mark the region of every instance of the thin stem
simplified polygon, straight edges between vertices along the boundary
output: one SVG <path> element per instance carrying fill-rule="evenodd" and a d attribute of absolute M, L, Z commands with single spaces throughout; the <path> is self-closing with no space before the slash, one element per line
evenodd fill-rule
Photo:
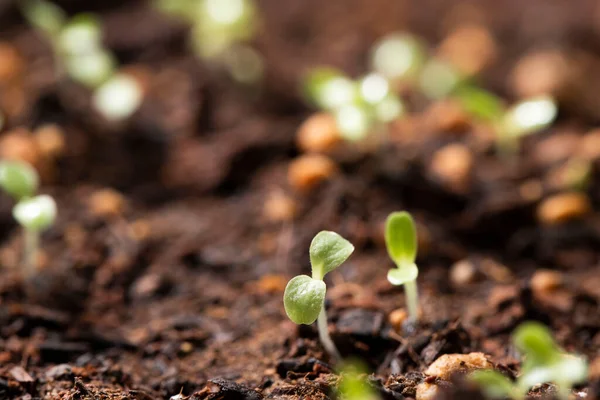
<path fill-rule="evenodd" d="M 414 280 L 404 283 L 405 294 L 406 300 L 409 316 L 413 321 L 418 321 L 418 289 L 416 284 L 416 280 Z"/>
<path fill-rule="evenodd" d="M 327 320 L 327 316 L 324 304 L 323 306 L 317 320 L 319 336 L 321 342 L 326 351 L 334 358 L 337 360 L 341 360 L 341 356 L 329 334 Z"/>
<path fill-rule="evenodd" d="M 39 232 L 34 230 L 27 229 L 23 229 L 24 239 L 24 246 L 23 263 L 26 276 L 34 276 L 37 268 L 37 256 L 39 241 Z"/>

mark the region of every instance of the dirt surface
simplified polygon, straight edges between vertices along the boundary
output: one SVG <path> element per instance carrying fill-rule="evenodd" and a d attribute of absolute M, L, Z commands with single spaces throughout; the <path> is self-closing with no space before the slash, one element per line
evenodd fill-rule
<path fill-rule="evenodd" d="M 327 1 L 259 0 L 263 26 L 255 44 L 265 58 L 266 79 L 259 89 L 239 88 L 217 69 L 202 63 L 187 49 L 187 26 L 150 8 L 144 1 L 57 2 L 71 13 L 92 10 L 102 16 L 107 44 L 125 65 L 146 72 L 150 89 L 142 107 L 127 124 L 107 124 L 89 107 L 89 93 L 73 82 L 56 79 L 49 44 L 23 22 L 13 1 L 0 1 L 0 39 L 19 54 L 16 61 L 0 46 L 0 107 L 8 118 L 0 139 L 0 153 L 10 151 L 10 138 L 24 138 L 30 150 L 32 133 L 48 123 L 57 124 L 64 137 L 64 148 L 57 157 L 34 151 L 32 156 L 44 180 L 43 192 L 54 195 L 60 208 L 57 224 L 44 235 L 39 274 L 24 281 L 19 266 L 22 237 L 11 216 L 11 199 L 0 196 L 0 398 L 91 399 L 178 399 L 333 399 L 335 367 L 319 345 L 315 327 L 297 326 L 285 317 L 281 296 L 289 277 L 309 271 L 308 245 L 319 229 L 335 230 L 356 245 L 355 254 L 328 278 L 328 306 L 332 336 L 343 355 L 365 358 L 374 372 L 369 381 L 385 399 L 413 398 L 426 368 L 442 354 L 481 352 L 508 374 L 517 374 L 520 360 L 509 335 L 520 322 L 534 319 L 548 324 L 564 349 L 584 355 L 597 366 L 577 398 L 600 399 L 600 238 L 598 161 L 600 157 L 597 96 L 600 78 L 593 66 L 600 62 L 600 5 L 593 1 L 549 2 L 346 0 Z M 365 72 L 369 48 L 378 37 L 390 31 L 411 29 L 436 47 L 456 26 L 465 23 L 484 24 L 495 38 L 499 54 L 480 74 L 482 85 L 511 100 L 517 97 L 510 73 L 522 57 L 544 48 L 579 55 L 577 66 L 579 85 L 561 99 L 561 114 L 553 128 L 524 140 L 522 151 L 509 161 L 495 155 L 489 132 L 471 121 L 443 121 L 444 111 L 413 95 L 409 116 L 393 125 L 389 142 L 373 151 L 344 150 L 332 157 L 338 166 L 336 176 L 307 193 L 297 192 L 288 181 L 288 164 L 300 154 L 294 140 L 299 125 L 312 112 L 302 100 L 298 87 L 301 75 L 314 65 L 331 64 L 355 75 Z M 416 326 L 399 326 L 389 316 L 404 305 L 403 290 L 387 283 L 386 274 L 391 265 L 383 243 L 383 222 L 390 211 L 408 209 L 418 221 L 422 322 Z M 473 157 L 467 185 L 458 183 L 431 166 L 437 151 L 450 144 L 463 144 Z M 589 158 L 592 178 L 581 192 L 547 203 L 555 195 L 573 194 L 560 173 L 571 159 Z M 458 382 L 439 396 L 446 399 L 478 398 L 477 390 Z M 549 397 L 554 389 L 547 385 L 532 390 L 532 398 Z M 280 217 L 271 209 L 287 200 L 291 217 Z"/>

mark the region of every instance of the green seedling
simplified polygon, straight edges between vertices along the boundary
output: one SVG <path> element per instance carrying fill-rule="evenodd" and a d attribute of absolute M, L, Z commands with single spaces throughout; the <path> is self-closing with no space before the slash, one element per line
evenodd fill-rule
<path fill-rule="evenodd" d="M 296 276 L 289 281 L 284 292 L 284 305 L 287 315 L 294 323 L 310 325 L 317 319 L 319 336 L 322 344 L 328 353 L 336 359 L 342 359 L 328 332 L 326 310 L 324 304 L 326 292 L 325 275 L 340 266 L 354 251 L 354 246 L 348 241 L 335 232 L 321 231 L 314 238 L 311 243 L 309 252 L 312 271 L 312 277 L 305 275 Z"/>
<path fill-rule="evenodd" d="M 460 87 L 465 82 L 465 77 L 452 65 L 444 61 L 432 58 L 424 66 L 420 73 L 418 84 L 421 92 L 431 99 L 440 99 L 448 97 Z"/>
<path fill-rule="evenodd" d="M 40 233 L 50 227 L 56 218 L 57 210 L 55 202 L 50 196 L 46 195 L 33 196 L 38 189 L 39 179 L 36 171 L 28 164 L 17 161 L 2 161 L 0 165 L 0 187 L 15 199 L 16 204 L 13 208 L 13 217 L 22 226 L 24 234 L 24 247 L 23 264 L 26 275 L 32 276 L 36 267 L 36 257 L 39 245 Z"/>
<path fill-rule="evenodd" d="M 457 90 L 454 96 L 459 102 L 467 113 L 477 120 L 493 124 L 497 124 L 502 118 L 505 112 L 505 106 L 503 102 L 499 97 L 492 93 L 476 86 L 464 86 L 457 89 Z"/>
<path fill-rule="evenodd" d="M 339 371 L 340 379 L 338 385 L 338 398 L 342 400 L 378 400 L 381 398 L 374 389 L 368 382 L 366 378 L 368 371 L 364 363 L 357 361 L 345 361 Z"/>
<path fill-rule="evenodd" d="M 142 89 L 135 79 L 126 76 L 117 72 L 117 62 L 115 56 L 102 45 L 103 34 L 100 20 L 93 14 L 78 14 L 69 19 L 63 11 L 55 5 L 44 0 L 31 0 L 23 2 L 23 13 L 30 23 L 47 36 L 55 52 L 59 71 L 63 71 L 72 79 L 93 91 L 93 103 L 95 107 L 107 120 L 116 121 L 127 118 L 135 112 L 143 100 Z"/>
<path fill-rule="evenodd" d="M 386 221 L 385 234 L 386 247 L 389 255 L 397 267 L 392 269 L 388 273 L 387 277 L 389 282 L 394 285 L 404 285 L 407 307 L 410 318 L 414 321 L 418 320 L 418 293 L 416 281 L 418 274 L 418 269 L 415 263 L 417 252 L 417 235 L 415 226 L 412 216 L 407 212 L 404 211 L 400 212 L 395 212 L 389 215 Z"/>
<path fill-rule="evenodd" d="M 414 80 L 423 67 L 427 57 L 427 53 L 425 45 L 417 38 L 411 35 L 403 33 L 392 33 L 379 40 L 374 46 L 371 55 L 371 66 L 373 70 L 392 82 L 405 81 Z"/>
<path fill-rule="evenodd" d="M 513 343 L 524 357 L 520 375 L 515 382 L 498 372 L 491 370 L 476 371 L 470 375 L 470 379 L 479 384 L 490 398 L 504 398 L 508 397 L 514 400 L 522 400 L 533 386 L 550 382 L 555 383 L 558 389 L 558 394 L 561 399 L 568 399 L 572 387 L 576 384 L 584 382 L 587 377 L 587 362 L 581 357 L 565 353 L 556 343 L 547 327 L 537 322 L 525 322 L 518 327 L 513 334 Z"/>
<path fill-rule="evenodd" d="M 195 52 L 201 59 L 222 65 L 235 81 L 245 84 L 255 84 L 261 80 L 264 72 L 263 57 L 249 44 L 256 35 L 259 17 L 253 0 L 155 0 L 154 4 L 161 11 L 187 20 L 191 25 L 191 41 Z"/>
<path fill-rule="evenodd" d="M 558 112 L 558 108 L 554 99 L 549 96 L 541 96 L 524 100 L 515 104 L 506 111 L 497 126 L 498 143 L 500 151 L 504 153 L 512 153 L 516 152 L 519 146 L 520 140 L 524 137 L 540 131 L 550 126 L 556 118 Z"/>

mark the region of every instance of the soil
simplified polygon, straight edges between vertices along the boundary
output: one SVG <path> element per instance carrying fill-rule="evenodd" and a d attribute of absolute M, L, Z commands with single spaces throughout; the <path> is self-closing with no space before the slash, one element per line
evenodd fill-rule
<path fill-rule="evenodd" d="M 593 105 L 597 75 L 585 75 L 576 96 L 561 99 L 561 114 L 552 129 L 525 139 L 521 151 L 509 160 L 499 157 L 479 127 L 469 123 L 458 132 L 429 123 L 430 104 L 413 95 L 411 116 L 393 126 L 390 142 L 373 151 L 345 150 L 334 157 L 339 167 L 337 175 L 308 193 L 297 193 L 287 182 L 288 163 L 299 155 L 295 142 L 296 129 L 311 112 L 297 90 L 302 74 L 314 64 L 336 65 L 354 76 L 366 71 L 369 47 L 380 35 L 396 30 L 409 30 L 424 37 L 434 47 L 459 23 L 482 22 L 496 38 L 499 56 L 480 74 L 482 85 L 512 101 L 515 97 L 508 76 L 521 57 L 547 47 L 585 55 L 587 60 L 600 61 L 599 7 L 592 1 L 569 2 L 356 0 L 259 0 L 263 26 L 255 44 L 265 58 L 266 78 L 259 88 L 239 87 L 217 68 L 198 61 L 188 49 L 186 24 L 158 13 L 146 1 L 56 1 L 70 13 L 93 10 L 103 18 L 107 44 L 124 64 L 149 75 L 149 92 L 140 110 L 125 124 L 107 124 L 89 107 L 89 93 L 73 82 L 56 79 L 49 44 L 24 23 L 13 0 L 0 1 L 0 39 L 17 50 L 21 61 L 9 68 L 10 81 L 0 81 L 0 107 L 8 117 L 0 141 L 21 128 L 32 131 L 48 123 L 58 124 L 65 138 L 64 150 L 58 157 L 37 157 L 46 192 L 56 197 L 60 212 L 56 225 L 44 235 L 39 274 L 26 280 L 19 267 L 20 231 L 12 219 L 10 198 L 0 197 L 0 398 L 29 399 L 276 399 L 334 399 L 335 366 L 319 345 L 315 327 L 293 325 L 283 313 L 282 294 L 289 277 L 309 271 L 308 245 L 319 229 L 335 230 L 356 245 L 355 255 L 328 277 L 328 307 L 331 334 L 343 355 L 364 358 L 374 372 L 369 381 L 384 399 L 413 398 L 426 368 L 441 355 L 481 351 L 509 375 L 518 373 L 520 357 L 510 343 L 510 333 L 523 320 L 539 320 L 549 325 L 561 346 L 600 364 L 600 218 L 592 211 L 600 206 L 599 157 L 592 158 L 592 179 L 583 192 L 591 207 L 582 217 L 551 224 L 541 223 L 536 213 L 541 202 L 564 189 L 553 184 L 551 173 L 588 147 L 583 140 L 598 123 L 598 112 Z M 418 325 L 393 326 L 388 316 L 404 304 L 403 290 L 389 285 L 385 274 L 391 266 L 383 242 L 383 221 L 390 212 L 404 209 L 414 214 L 420 235 L 419 280 L 422 320 Z M 473 176 L 467 188 L 447 185 L 429 170 L 432 154 L 451 142 L 473 148 Z M 280 194 L 292 200 L 295 217 L 280 222 L 268 218 L 269 199 Z M 459 381 L 439 394 L 442 399 L 483 398 L 473 387 Z M 600 399 L 599 367 L 578 390 L 578 398 Z M 473 270 L 473 278 L 457 286 L 450 272 L 462 260 Z M 530 278 L 540 269 L 558 272 L 560 282 L 549 288 Z M 532 389 L 531 398 L 550 398 L 554 389 L 548 385 Z"/>

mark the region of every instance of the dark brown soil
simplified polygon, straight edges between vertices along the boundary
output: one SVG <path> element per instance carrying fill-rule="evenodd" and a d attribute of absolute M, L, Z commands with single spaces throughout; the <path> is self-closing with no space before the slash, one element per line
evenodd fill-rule
<path fill-rule="evenodd" d="M 43 238 L 43 268 L 36 277 L 24 282 L 17 264 L 22 240 L 10 214 L 11 199 L 0 197 L 0 398 L 31 399 L 167 399 L 180 393 L 193 399 L 325 399 L 333 396 L 335 369 L 318 342 L 315 327 L 298 327 L 286 318 L 281 299 L 288 278 L 309 271 L 308 244 L 319 229 L 335 230 L 356 245 L 355 255 L 328 279 L 330 329 L 343 355 L 365 358 L 374 372 L 371 382 L 384 399 L 412 398 L 427 366 L 443 354 L 482 351 L 509 373 L 518 372 L 519 356 L 510 344 L 510 333 L 521 321 L 534 319 L 548 324 L 562 346 L 597 362 L 600 355 L 600 220 L 594 211 L 575 221 L 548 226 L 535 219 L 538 203 L 560 190 L 546 182 L 551 171 L 581 150 L 583 136 L 595 126 L 600 115 L 593 105 L 598 72 L 587 76 L 578 97 L 563 101 L 558 122 L 548 131 L 524 140 L 522 152 L 509 162 L 496 156 L 488 141 L 478 142 L 474 126 L 459 134 L 417 123 L 415 137 L 405 136 L 406 124 L 395 126 L 392 141 L 378 150 L 357 156 L 340 155 L 340 174 L 308 194 L 298 194 L 287 184 L 287 164 L 299 154 L 294 142 L 296 128 L 311 113 L 298 94 L 299 77 L 311 66 L 330 63 L 356 76 L 365 71 L 370 44 L 387 31 L 411 29 L 434 45 L 445 38 L 455 19 L 485 23 L 498 40 L 499 56 L 482 74 L 482 85 L 512 100 L 508 75 L 520 57 L 540 48 L 559 48 L 600 58 L 600 9 L 594 1 L 531 1 L 258 0 L 264 24 L 255 44 L 265 57 L 267 74 L 259 93 L 235 85 L 217 70 L 202 64 L 187 50 L 187 26 L 155 12 L 146 1 L 56 1 L 71 13 L 92 10 L 103 16 L 107 43 L 123 63 L 147 69 L 151 76 L 149 94 L 141 109 L 126 125 L 108 125 L 90 110 L 88 93 L 76 84 L 55 79 L 50 48 L 20 17 L 14 1 L 0 1 L 0 39 L 18 49 L 24 61 L 18 82 L 0 86 L 0 107 L 9 116 L 3 136 L 20 127 L 32 129 L 49 122 L 61 125 L 67 145 L 62 157 L 42 165 L 46 192 L 57 197 L 59 221 Z M 391 265 L 382 242 L 382 225 L 389 211 L 408 209 L 418 221 L 421 240 L 419 285 L 423 323 L 395 332 L 387 317 L 404 303 L 403 291 L 388 284 L 385 274 Z M 452 191 L 427 170 L 434 152 L 449 143 L 463 143 L 474 149 L 474 180 L 467 191 Z M 273 222 L 264 216 L 267 199 L 278 191 L 292 196 L 298 211 L 292 222 Z M 562 287 L 545 296 L 532 289 L 530 278 L 540 268 L 562 272 Z M 91 206 L 95 194 L 109 186 L 121 192 L 124 203 L 112 213 L 102 213 Z M 452 264 L 466 259 L 476 268 L 476 280 L 458 288 L 449 278 Z M 480 395 L 466 384 L 455 384 L 442 395 L 444 399 L 476 399 Z M 600 398 L 600 371 L 580 388 L 586 399 Z M 595 210 L 600 206 L 600 182 L 595 173 L 585 192 Z M 428 106 L 416 99 L 412 112 L 420 116 Z M 540 183 L 537 196 L 524 195 L 530 183 Z M 551 388 L 542 386 L 531 393 L 532 398 L 544 397 Z"/>

